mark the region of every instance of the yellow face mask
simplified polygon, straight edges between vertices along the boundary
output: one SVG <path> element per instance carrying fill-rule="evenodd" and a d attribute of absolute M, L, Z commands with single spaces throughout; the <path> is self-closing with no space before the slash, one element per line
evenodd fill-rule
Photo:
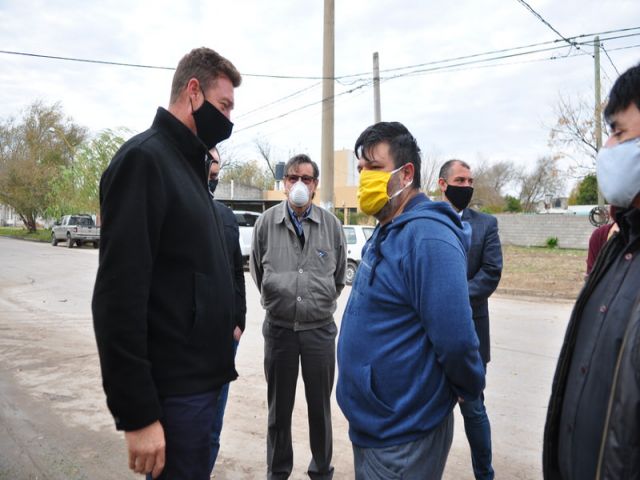
<path fill-rule="evenodd" d="M 375 215 L 392 199 L 398 195 L 406 188 L 412 184 L 411 182 L 390 197 L 387 192 L 388 183 L 392 175 L 402 169 L 402 167 L 390 172 L 378 170 L 361 170 L 360 175 L 359 186 L 357 196 L 360 210 L 368 215 Z"/>

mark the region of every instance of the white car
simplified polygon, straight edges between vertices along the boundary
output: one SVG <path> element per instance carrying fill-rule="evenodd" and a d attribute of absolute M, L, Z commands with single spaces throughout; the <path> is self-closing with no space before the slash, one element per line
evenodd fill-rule
<path fill-rule="evenodd" d="M 249 211 L 234 210 L 234 213 L 239 226 L 239 239 L 243 260 L 246 264 L 249 259 L 251 251 L 252 239 L 254 226 L 261 213 Z"/>
<path fill-rule="evenodd" d="M 362 250 L 366 242 L 371 236 L 375 227 L 371 226 L 353 225 L 344 225 L 343 229 L 345 236 L 347 247 L 347 258 L 346 281 L 346 285 L 352 285 L 355 278 L 356 272 L 361 259 Z"/>

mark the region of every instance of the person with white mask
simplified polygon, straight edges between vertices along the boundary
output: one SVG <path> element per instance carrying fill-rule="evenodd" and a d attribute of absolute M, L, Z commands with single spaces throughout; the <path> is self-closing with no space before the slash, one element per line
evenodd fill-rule
<path fill-rule="evenodd" d="M 291 424 L 299 366 L 301 365 L 307 403 L 310 445 L 312 456 L 307 473 L 311 479 L 332 480 L 334 469 L 331 463 L 332 453 L 331 394 L 333 388 L 335 368 L 335 341 L 337 329 L 333 316 L 337 305 L 336 301 L 345 284 L 346 260 L 346 245 L 341 223 L 332 213 L 312 203 L 318 183 L 319 171 L 317 164 L 306 155 L 300 154 L 291 158 L 285 166 L 285 192 L 287 199 L 266 211 L 255 224 L 250 265 L 251 274 L 261 294 L 261 301 L 266 313 L 263 325 L 264 347 L 264 367 L 268 390 L 267 479 L 288 479 L 293 467 Z"/>
<path fill-rule="evenodd" d="M 640 64 L 629 69 L 618 78 L 611 90 L 604 114 L 611 131 L 610 137 L 598 154 L 596 164 L 598 185 L 607 201 L 616 208 L 615 220 L 621 230 L 610 239 L 599 254 L 574 307 L 559 358 L 553 383 L 544 436 L 543 471 L 544 479 L 640 479 L 640 379 L 640 287 Z"/>

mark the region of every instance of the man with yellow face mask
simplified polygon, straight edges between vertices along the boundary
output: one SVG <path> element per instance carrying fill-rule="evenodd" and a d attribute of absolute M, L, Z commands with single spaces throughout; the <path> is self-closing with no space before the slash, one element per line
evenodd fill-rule
<path fill-rule="evenodd" d="M 362 133 L 355 144 L 360 180 L 358 196 L 361 210 L 375 217 L 380 223 L 363 249 L 362 258 L 342 321 L 338 345 L 338 368 L 337 400 L 349 423 L 349 435 L 353 444 L 355 480 L 378 478 L 441 478 L 453 437 L 453 409 L 459 398 L 471 400 L 477 398 L 484 388 L 485 372 L 479 352 L 479 344 L 472 320 L 466 273 L 470 232 L 447 203 L 430 201 L 420 190 L 420 150 L 415 139 L 403 125 L 397 122 L 382 122 L 371 126 Z"/>

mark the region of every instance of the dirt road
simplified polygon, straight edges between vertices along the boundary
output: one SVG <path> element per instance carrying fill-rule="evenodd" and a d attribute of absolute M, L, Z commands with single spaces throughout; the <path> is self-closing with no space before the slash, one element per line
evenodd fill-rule
<path fill-rule="evenodd" d="M 22 480 L 49 479 L 54 480 L 143 478 L 127 472 L 123 436 L 116 432 L 104 402 L 90 313 L 90 300 L 97 263 L 97 251 L 90 249 L 70 249 L 0 237 L 0 479 Z M 487 382 L 486 402 L 493 429 L 494 465 L 498 479 L 539 479 L 542 431 L 553 370 L 572 303 L 509 297 L 496 297 L 491 300 L 492 326 L 492 355 Z M 240 377 L 231 387 L 215 478 L 225 480 L 251 480 L 265 477 L 266 388 L 262 368 L 261 310 L 257 291 L 247 274 L 248 300 L 247 329 L 239 348 L 237 362 Z M 292 479 L 302 479 L 309 459 L 304 394 L 299 384 L 293 427 L 295 467 Z M 334 401 L 334 462 L 337 479 L 353 479 L 351 453 L 346 421 Z M 448 480 L 473 479 L 461 418 L 456 412 L 456 432 L 445 475 Z M 338 321 L 349 293 L 348 286 L 340 300 Z"/>

